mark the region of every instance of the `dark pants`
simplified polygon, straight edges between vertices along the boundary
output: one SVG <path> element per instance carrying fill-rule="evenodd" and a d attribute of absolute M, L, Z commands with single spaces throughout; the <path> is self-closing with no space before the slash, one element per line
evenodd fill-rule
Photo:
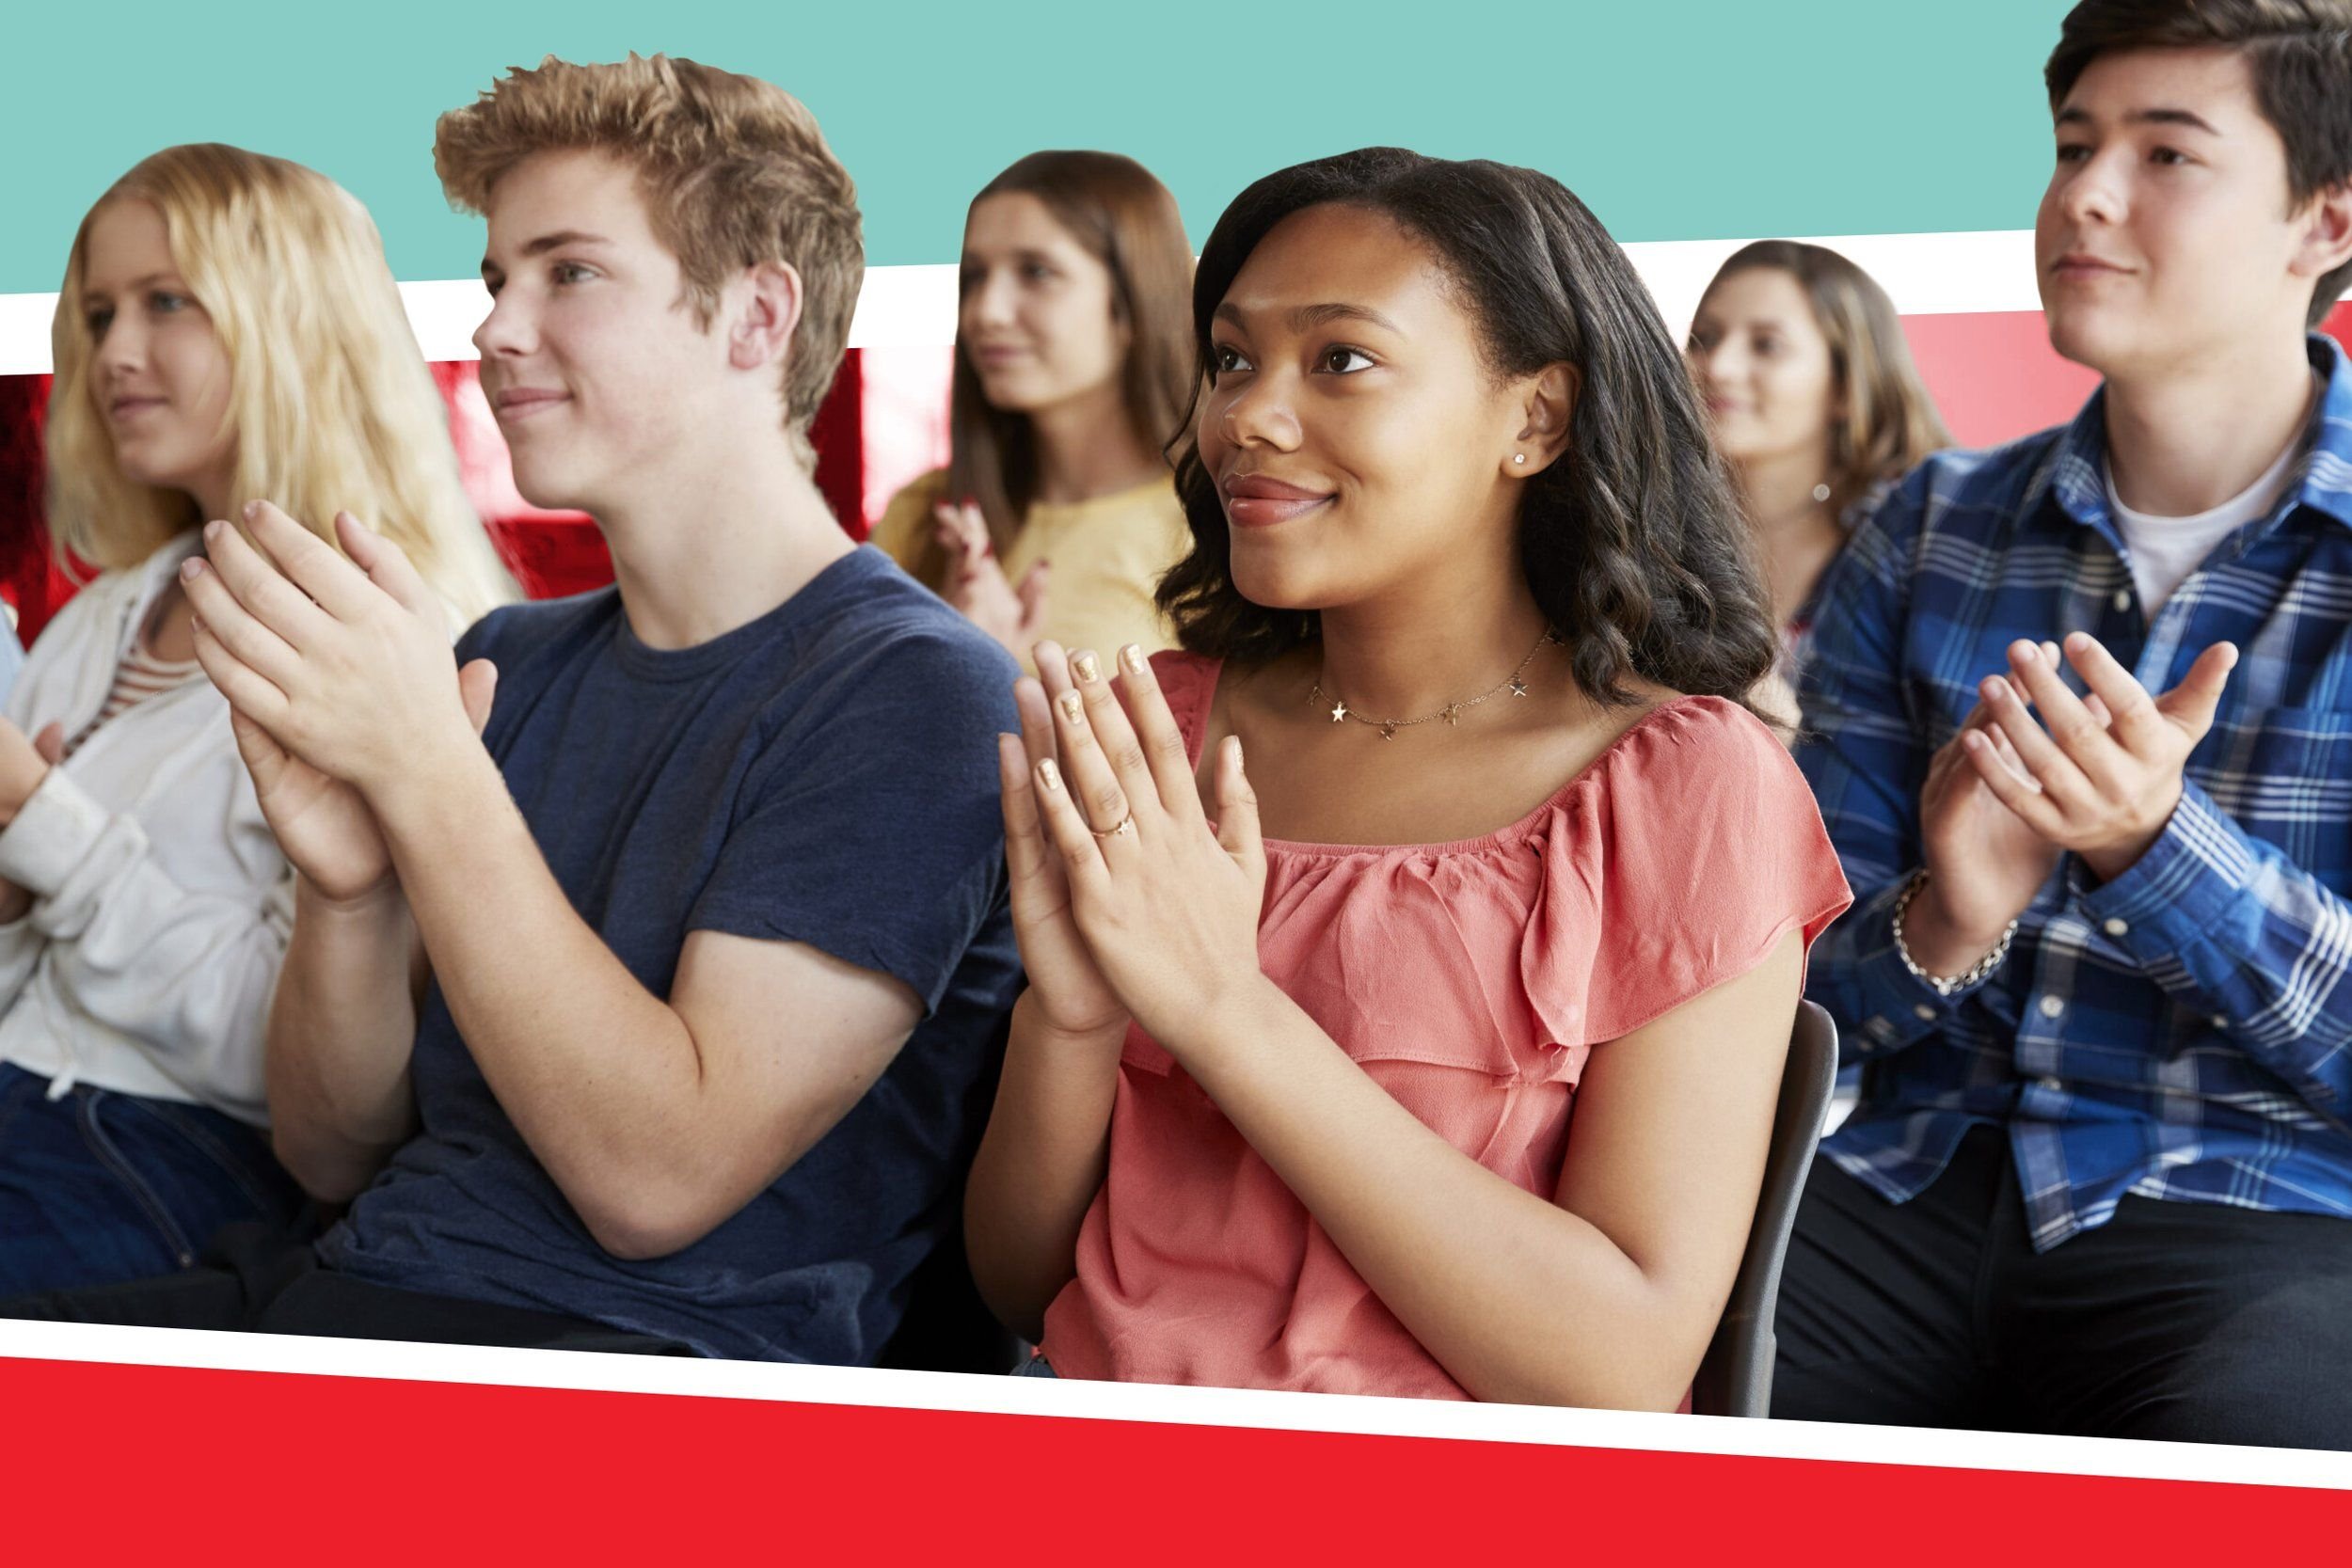
<path fill-rule="evenodd" d="M 678 1354 L 694 1354 L 685 1345 L 568 1317 L 391 1288 L 354 1279 L 321 1267 L 310 1245 L 290 1243 L 260 1227 L 238 1226 L 216 1236 L 198 1266 L 168 1277 L 0 1300 L 0 1318 L 42 1320 L 490 1346 Z"/>
<path fill-rule="evenodd" d="M 232 1222 L 259 1222 L 290 1233 L 308 1211 L 303 1193 L 275 1161 L 264 1134 L 213 1109 L 83 1085 L 52 1100 L 47 1079 L 0 1064 L 0 1297 L 148 1277 L 190 1266 L 207 1237 Z"/>
<path fill-rule="evenodd" d="M 1929 1190 L 1897 1206 L 1822 1159 L 1817 1161 L 1801 1208 L 1779 1298 L 1772 1415 L 1780 1418 L 2328 1449 L 2352 1449 L 2352 1220 L 2125 1196 L 2111 1222 L 2036 1255 L 2005 1138 L 1979 1128 Z"/>

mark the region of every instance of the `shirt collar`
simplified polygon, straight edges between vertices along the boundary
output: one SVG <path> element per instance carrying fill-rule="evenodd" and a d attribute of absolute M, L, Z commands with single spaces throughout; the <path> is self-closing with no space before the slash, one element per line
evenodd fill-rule
<path fill-rule="evenodd" d="M 2309 507 L 2352 529 L 2352 361 L 2332 339 L 2315 331 L 2306 338 L 2309 362 L 2326 377 L 2326 386 L 2301 438 L 2307 449 L 2287 486 L 2288 502 L 2274 515 L 2281 516 L 2297 505 Z M 2095 392 L 2065 430 L 2035 482 L 2066 515 L 2112 538 L 2116 532 L 2106 497 L 2104 386 Z"/>

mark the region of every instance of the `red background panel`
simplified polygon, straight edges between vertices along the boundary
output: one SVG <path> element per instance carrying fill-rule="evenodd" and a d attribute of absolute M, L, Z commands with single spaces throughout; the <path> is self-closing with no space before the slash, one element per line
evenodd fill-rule
<path fill-rule="evenodd" d="M 326 1561 L 571 1560 L 705 1561 L 741 1557 L 811 1561 L 1448 1562 L 1502 1550 L 1531 1561 L 1699 1561 L 1733 1565 L 1892 1552 L 1903 1562 L 2213 1563 L 2263 1555 L 2332 1560 L 2352 1526 L 2352 1494 L 2304 1489 L 1453 1440 L 0 1359 L 0 1465 L 13 1499 L 5 1555 L 15 1560 L 199 1560 L 298 1555 Z"/>

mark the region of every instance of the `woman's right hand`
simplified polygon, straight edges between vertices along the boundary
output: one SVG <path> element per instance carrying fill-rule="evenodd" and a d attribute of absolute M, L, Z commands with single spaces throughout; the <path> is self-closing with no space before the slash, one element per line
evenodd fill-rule
<path fill-rule="evenodd" d="M 316 892 L 337 904 L 356 901 L 392 885 L 393 867 L 389 846 L 373 813 L 356 788 L 291 754 L 257 722 L 232 708 L 231 721 L 241 755 L 252 778 L 263 815 L 288 861 Z M 460 691 L 478 735 L 486 723 L 494 695 L 497 670 L 488 660 L 476 659 L 459 672 Z"/>
<path fill-rule="evenodd" d="M 1013 924 L 1029 983 L 1028 996 L 1047 1026 L 1063 1036 L 1122 1038 L 1130 1015 L 1103 975 L 1075 924 L 1063 863 L 1044 834 L 1033 784 L 1038 762 L 1056 756 L 1057 741 L 1050 704 L 1062 691 L 1073 689 L 1064 650 L 1051 641 L 1037 644 L 1035 657 L 1041 680 L 1024 677 L 1014 688 L 1023 734 L 999 736 L 1000 769 Z"/>

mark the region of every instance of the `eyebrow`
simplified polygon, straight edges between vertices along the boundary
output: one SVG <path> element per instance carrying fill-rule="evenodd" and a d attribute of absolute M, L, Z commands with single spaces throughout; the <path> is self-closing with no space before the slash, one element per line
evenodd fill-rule
<path fill-rule="evenodd" d="M 983 265 L 992 260 L 999 258 L 1019 263 L 1036 262 L 1052 265 L 1056 259 L 1045 250 L 1027 246 L 1021 246 L 993 257 L 988 253 L 966 250 L 961 254 L 959 264 L 964 266 Z"/>
<path fill-rule="evenodd" d="M 130 282 L 123 286 L 123 293 L 135 293 L 160 283 L 180 281 L 175 271 L 156 271 Z M 92 289 L 86 284 L 84 293 L 106 293 L 110 292 L 102 288 Z"/>
<path fill-rule="evenodd" d="M 1285 323 L 1293 333 L 1304 333 L 1337 321 L 1349 320 L 1365 322 L 1399 336 L 1405 335 L 1393 322 L 1370 308 L 1339 302 L 1327 302 L 1295 308 L 1286 313 Z M 1215 318 L 1247 329 L 1247 324 L 1239 308 L 1228 302 L 1219 305 L 1214 313 Z"/>
<path fill-rule="evenodd" d="M 2184 127 L 2219 137 L 2222 134 L 2197 114 L 2185 108 L 2157 107 L 2128 112 L 2122 118 L 2124 123 L 2172 125 Z M 2081 107 L 2067 107 L 2056 116 L 2056 124 L 2090 124 L 2092 117 Z"/>

